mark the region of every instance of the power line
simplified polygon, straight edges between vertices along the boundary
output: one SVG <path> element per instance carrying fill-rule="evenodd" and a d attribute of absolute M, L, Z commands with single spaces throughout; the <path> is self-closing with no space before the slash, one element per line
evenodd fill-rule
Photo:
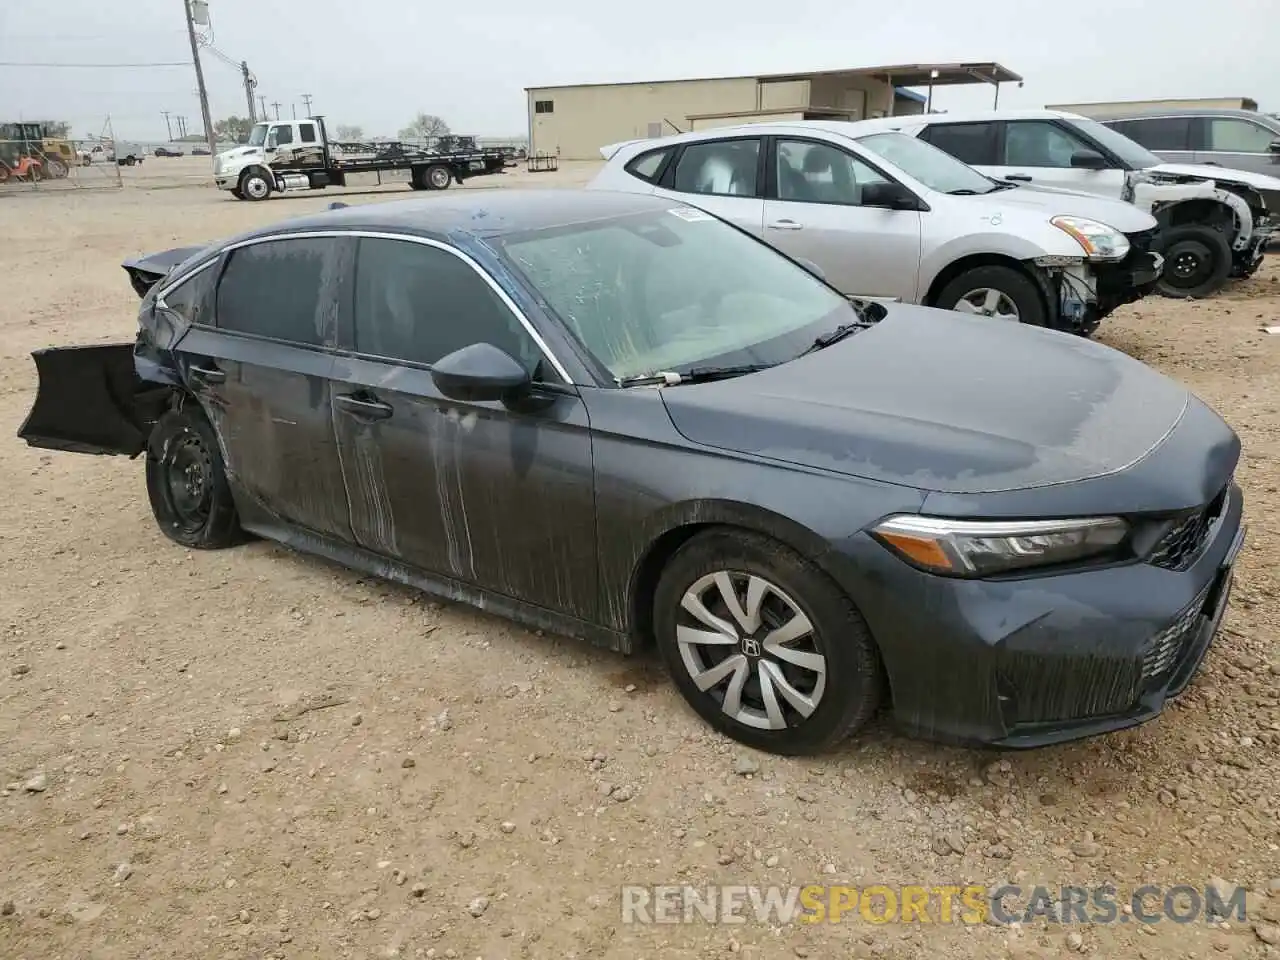
<path fill-rule="evenodd" d="M 0 66 L 7 67 L 32 68 L 86 68 L 99 69 L 120 68 L 127 69 L 169 67 L 184 67 L 190 65 L 185 62 L 116 63 L 65 63 L 0 61 Z"/>

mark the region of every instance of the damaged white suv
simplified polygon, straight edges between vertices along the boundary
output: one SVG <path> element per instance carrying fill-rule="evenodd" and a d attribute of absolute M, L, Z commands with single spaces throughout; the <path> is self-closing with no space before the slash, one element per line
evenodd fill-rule
<path fill-rule="evenodd" d="M 1205 297 L 1219 290 L 1231 277 L 1247 277 L 1256 271 L 1272 238 L 1280 239 L 1280 179 L 1263 174 L 1211 165 L 1167 163 L 1128 137 L 1096 121 L 1065 112 L 1040 109 L 1006 110 L 882 118 L 859 125 L 900 132 L 926 141 L 991 176 L 1042 190 L 1066 190 L 1128 201 L 1153 214 L 1161 226 L 1165 268 L 1157 289 L 1169 297 Z"/>

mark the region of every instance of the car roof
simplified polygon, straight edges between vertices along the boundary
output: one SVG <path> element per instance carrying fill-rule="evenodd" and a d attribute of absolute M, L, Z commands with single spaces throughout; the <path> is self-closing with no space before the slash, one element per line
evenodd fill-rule
<path fill-rule="evenodd" d="M 1228 108 L 1204 107 L 1198 108 L 1181 107 L 1177 108 L 1144 108 L 1125 111 L 1109 112 L 1107 116 L 1096 118 L 1101 122 L 1116 120 L 1192 116 L 1199 116 L 1221 118 L 1238 118 L 1259 122 L 1268 127 L 1280 129 L 1280 119 L 1256 111 Z"/>
<path fill-rule="evenodd" d="M 858 128 L 859 133 L 868 132 L 873 128 L 888 130 L 906 127 L 947 123 L 985 122 L 1003 120 L 1054 119 L 1086 119 L 1079 115 L 1063 111 L 1034 108 L 1011 108 L 998 110 L 964 111 L 930 114 L 915 114 L 880 118 L 853 123 L 847 125 Z"/>
<path fill-rule="evenodd" d="M 683 206 L 679 201 L 621 192 L 527 188 L 521 189 L 461 190 L 450 194 L 380 203 L 352 205 L 278 223 L 238 236 L 233 243 L 264 236 L 321 230 L 373 230 L 411 234 L 444 241 L 459 233 L 481 238 L 570 225 Z"/>

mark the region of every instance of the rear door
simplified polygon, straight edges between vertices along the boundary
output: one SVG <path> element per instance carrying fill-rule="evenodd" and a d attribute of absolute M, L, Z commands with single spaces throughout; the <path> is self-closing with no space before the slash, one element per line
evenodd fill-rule
<path fill-rule="evenodd" d="M 583 399 L 554 370 L 511 304 L 473 263 L 447 246 L 408 238 L 365 237 L 360 240 L 355 275 L 354 322 L 334 375 L 333 416 L 351 501 L 351 522 L 360 546 L 425 571 L 584 619 L 594 617 L 596 601 L 595 515 L 589 425 Z M 535 401 L 511 406 L 498 402 L 460 402 L 443 397 L 432 380 L 430 365 L 451 352 L 477 342 L 490 342 L 523 363 L 545 385 Z"/>
<path fill-rule="evenodd" d="M 862 189 L 868 184 L 890 179 L 866 161 L 841 147 L 820 139 L 771 137 L 768 146 L 769 162 L 764 209 L 764 240 L 794 258 L 810 260 L 821 268 L 828 282 L 847 295 L 895 298 L 910 302 L 916 299 L 921 241 L 921 212 L 862 206 Z"/>
<path fill-rule="evenodd" d="M 1106 121 L 1106 125 L 1144 147 L 1168 162 L 1185 163 L 1196 162 L 1195 152 L 1199 129 L 1203 126 L 1199 119 L 1186 116 L 1153 117 L 1112 121 Z"/>
<path fill-rule="evenodd" d="M 352 242 L 335 236 L 261 240 L 231 250 L 216 290 L 216 317 L 200 316 L 178 344 L 178 358 L 187 386 L 196 396 L 218 435 L 243 520 L 252 527 L 255 511 L 263 525 L 295 525 L 320 534 L 347 540 L 351 538 L 348 506 L 330 412 L 329 385 L 336 334 L 336 305 L 341 297 L 342 261 Z M 162 302 L 172 295 L 162 291 Z"/>
<path fill-rule="evenodd" d="M 764 151 L 761 137 L 735 137 L 686 144 L 665 171 L 654 193 L 697 206 L 758 236 L 762 233 L 764 210 L 762 194 Z"/>
<path fill-rule="evenodd" d="M 1010 120 L 1003 122 L 1002 141 L 998 148 L 997 162 L 994 166 L 977 168 L 990 176 L 1052 188 L 1076 191 L 1116 199 L 1124 194 L 1125 172 L 1118 163 L 1109 157 L 1106 169 L 1088 169 L 1072 166 L 1072 157 L 1079 151 L 1100 152 L 1097 145 L 1086 140 L 1065 125 L 1050 119 Z"/>

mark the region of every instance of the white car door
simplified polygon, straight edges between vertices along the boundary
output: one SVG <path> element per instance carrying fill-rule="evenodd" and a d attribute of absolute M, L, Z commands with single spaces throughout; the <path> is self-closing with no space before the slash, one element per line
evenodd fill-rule
<path fill-rule="evenodd" d="M 1123 197 L 1126 172 L 1104 156 L 1102 169 L 1093 169 L 1077 165 L 1083 157 L 1100 155 L 1096 148 L 1063 125 L 1049 119 L 1006 120 L 1001 151 L 995 166 L 977 166 L 979 170 L 991 176 L 1048 188 L 1071 190 L 1116 199 Z"/>
<path fill-rule="evenodd" d="M 888 179 L 864 161 L 834 144 L 818 140 L 778 138 L 773 149 L 776 191 L 764 201 L 764 240 L 792 257 L 811 261 L 821 268 L 828 282 L 847 295 L 890 298 L 912 303 L 917 299 L 921 242 L 921 212 L 862 206 L 862 190 L 868 183 L 883 183 Z"/>
<path fill-rule="evenodd" d="M 759 171 L 762 140 L 758 137 L 737 137 L 723 140 L 699 141 L 686 145 L 677 159 L 672 178 L 670 187 L 660 186 L 654 189 L 655 195 L 668 197 L 699 207 L 748 231 L 757 237 L 761 235 L 764 202 L 761 198 Z"/>

